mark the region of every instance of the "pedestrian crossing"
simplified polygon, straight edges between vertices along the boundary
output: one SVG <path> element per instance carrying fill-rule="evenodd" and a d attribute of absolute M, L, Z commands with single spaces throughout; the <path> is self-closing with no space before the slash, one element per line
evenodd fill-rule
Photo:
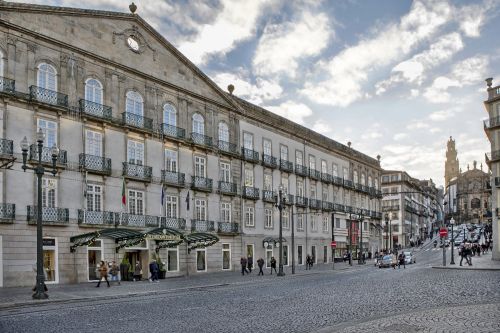
<path fill-rule="evenodd" d="M 425 249 L 424 252 L 431 251 L 442 251 L 442 248 L 427 248 L 429 249 Z M 458 247 L 453 248 L 458 250 L 460 248 Z M 446 248 L 448 250 L 449 248 L 450 247 Z"/>

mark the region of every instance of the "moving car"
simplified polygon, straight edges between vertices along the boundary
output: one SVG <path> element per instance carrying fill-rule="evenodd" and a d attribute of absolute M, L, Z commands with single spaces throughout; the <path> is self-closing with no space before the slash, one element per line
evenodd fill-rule
<path fill-rule="evenodd" d="M 390 267 L 394 267 L 397 265 L 397 261 L 396 256 L 391 254 L 392 255 L 385 255 L 379 263 L 379 268 Z"/>
<path fill-rule="evenodd" d="M 405 257 L 405 264 L 409 264 L 416 263 L 416 259 L 412 252 L 408 251 L 404 251 L 406 252 L 403 252 Z"/>

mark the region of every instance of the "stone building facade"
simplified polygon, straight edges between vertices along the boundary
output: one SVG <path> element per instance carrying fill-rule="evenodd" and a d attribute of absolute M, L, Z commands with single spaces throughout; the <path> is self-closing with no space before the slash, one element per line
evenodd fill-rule
<path fill-rule="evenodd" d="M 44 266 L 49 283 L 69 283 L 91 281 L 96 278 L 96 265 L 102 259 L 140 263 L 145 273 L 152 257 L 160 257 L 168 276 L 238 269 L 240 256 L 269 259 L 278 256 L 280 214 L 275 205 L 279 184 L 283 185 L 286 200 L 282 218 L 284 234 L 284 264 L 304 265 L 306 254 L 313 255 L 318 264 L 332 261 L 332 230 L 337 246 L 335 257 L 340 257 L 350 240 L 355 252 L 359 228 L 363 228 L 363 247 L 375 252 L 380 247 L 381 193 L 379 185 L 381 169 L 379 161 L 223 91 L 138 15 L 132 14 L 0 2 L 0 160 L 0 286 L 31 285 L 34 280 L 33 268 L 36 260 L 36 179 L 32 171 L 23 172 L 20 142 L 25 136 L 32 145 L 40 128 L 44 134 L 43 160 L 50 165 L 52 145 L 59 147 L 57 175 L 46 174 L 42 182 Z M 37 152 L 33 144 L 28 151 L 28 161 L 33 160 Z M 293 223 L 295 236 L 293 249 L 291 235 Z"/>
<path fill-rule="evenodd" d="M 458 177 L 459 173 L 459 161 L 457 156 L 457 152 L 455 144 L 455 140 L 450 136 L 449 141 L 448 139 L 447 145 L 445 165 L 445 188 L 447 187 L 451 179 Z"/>

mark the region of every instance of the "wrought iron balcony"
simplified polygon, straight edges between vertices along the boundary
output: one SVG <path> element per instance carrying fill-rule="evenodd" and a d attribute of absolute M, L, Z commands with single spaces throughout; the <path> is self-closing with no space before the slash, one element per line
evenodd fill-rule
<path fill-rule="evenodd" d="M 490 156 L 488 156 L 489 158 L 491 162 L 492 160 L 492 162 L 500 160 L 500 150 L 494 150 L 496 151 L 492 151 Z"/>
<path fill-rule="evenodd" d="M 300 176 L 304 176 L 304 177 L 308 176 L 308 168 L 305 166 L 296 164 L 295 167 L 295 174 L 299 175 Z"/>
<path fill-rule="evenodd" d="M 166 170 L 161 170 L 161 181 L 162 183 L 170 186 L 179 187 L 184 187 L 185 185 L 185 175 L 184 173 L 174 172 Z"/>
<path fill-rule="evenodd" d="M 346 213 L 350 213 L 352 214 L 356 213 L 356 209 L 354 207 L 346 205 L 345 207 L 345 211 Z"/>
<path fill-rule="evenodd" d="M 321 176 L 321 173 L 317 170 L 313 169 L 309 169 L 309 177 L 312 179 L 316 180 L 320 180 Z"/>
<path fill-rule="evenodd" d="M 13 93 L 15 92 L 15 82 L 14 80 L 3 77 L 0 76 L 0 92 Z"/>
<path fill-rule="evenodd" d="M 322 201 L 322 210 L 327 211 L 332 211 L 333 209 L 333 203 L 331 202 L 326 201 Z"/>
<path fill-rule="evenodd" d="M 328 184 L 332 182 L 332 176 L 330 174 L 326 173 L 321 173 L 321 178 L 322 182 L 323 182 Z"/>
<path fill-rule="evenodd" d="M 341 204 L 334 203 L 333 210 L 336 212 L 345 212 L 345 206 Z"/>
<path fill-rule="evenodd" d="M 354 188 L 358 191 L 362 191 L 362 185 L 359 183 L 355 183 L 354 186 Z"/>
<path fill-rule="evenodd" d="M 495 177 L 495 185 L 496 187 L 500 187 L 500 177 Z"/>
<path fill-rule="evenodd" d="M 183 218 L 178 218 L 166 217 L 162 216 L 161 218 L 160 216 L 160 227 L 163 228 L 167 227 L 180 230 L 185 230 L 186 228 L 186 220 Z"/>
<path fill-rule="evenodd" d="M 266 167 L 273 168 L 277 168 L 277 158 L 270 155 L 262 154 L 262 165 Z"/>
<path fill-rule="evenodd" d="M 178 139 L 185 139 L 185 129 L 164 123 L 160 124 L 161 129 L 161 133 L 165 136 Z"/>
<path fill-rule="evenodd" d="M 332 180 L 334 185 L 342 186 L 343 184 L 343 179 L 341 177 L 333 176 Z"/>
<path fill-rule="evenodd" d="M 382 210 L 385 211 L 399 211 L 400 207 L 399 205 L 394 205 L 390 206 L 386 206 L 382 207 Z"/>
<path fill-rule="evenodd" d="M 237 184 L 235 183 L 220 181 L 218 183 L 218 190 L 220 194 L 230 195 L 235 196 L 233 195 L 237 195 Z"/>
<path fill-rule="evenodd" d="M 192 181 L 191 188 L 194 190 L 202 191 L 207 192 L 212 192 L 213 184 L 213 180 L 208 178 L 200 177 L 196 176 L 192 176 Z"/>
<path fill-rule="evenodd" d="M 79 109 L 82 114 L 110 121 L 112 120 L 112 107 L 104 105 L 83 99 L 79 99 Z"/>
<path fill-rule="evenodd" d="M 365 185 L 361 185 L 361 191 L 364 193 L 370 194 L 368 193 L 370 193 L 370 189 L 369 187 Z"/>
<path fill-rule="evenodd" d="M 230 142 L 219 140 L 218 143 L 218 149 L 220 153 L 229 154 L 227 155 L 235 156 L 239 155 L 238 146 L 235 144 Z"/>
<path fill-rule="evenodd" d="M 289 161 L 281 159 L 280 160 L 280 164 L 279 168 L 280 170 L 288 173 L 292 173 L 293 171 L 293 163 Z"/>
<path fill-rule="evenodd" d="M 0 139 L 0 158 L 8 158 L 13 156 L 13 140 L 4 139 Z"/>
<path fill-rule="evenodd" d="M 134 227 L 140 227 L 144 228 L 149 227 L 159 227 L 160 225 L 160 219 L 158 216 L 144 215 L 140 215 L 127 213 L 123 213 L 121 216 L 121 225 L 123 226 Z"/>
<path fill-rule="evenodd" d="M 15 204 L 4 203 L 0 203 L 0 223 L 5 222 L 12 222 L 15 218 Z"/>
<path fill-rule="evenodd" d="M 497 117 L 494 117 L 484 120 L 484 128 L 486 129 L 490 129 L 495 127 L 500 126 L 500 116 L 495 116 Z"/>
<path fill-rule="evenodd" d="M 152 167 L 148 166 L 133 164 L 134 163 L 123 162 L 123 176 L 126 178 L 147 182 L 151 182 L 152 178 Z"/>
<path fill-rule="evenodd" d="M 239 229 L 239 224 L 237 223 L 222 222 L 218 222 L 217 225 L 217 232 L 223 234 L 237 234 L 240 232 Z"/>
<path fill-rule="evenodd" d="M 203 146 L 208 147 L 212 147 L 212 138 L 208 136 L 201 134 L 193 132 L 191 134 L 191 140 L 194 144 Z"/>
<path fill-rule="evenodd" d="M 343 181 L 344 187 L 352 189 L 354 189 L 354 185 L 352 181 L 350 180 L 344 179 Z"/>
<path fill-rule="evenodd" d="M 296 196 L 295 199 L 295 205 L 298 207 L 307 207 L 308 205 L 308 199 L 304 197 L 300 196 Z"/>
<path fill-rule="evenodd" d="M 52 164 L 52 155 L 51 148 L 47 147 L 43 147 L 42 150 L 42 163 L 48 164 Z M 56 165 L 60 166 L 65 166 L 67 163 L 67 151 L 63 150 L 59 150 L 59 154 L 57 157 Z M 36 144 L 32 144 L 31 146 L 30 144 L 29 155 L 29 160 L 32 161 L 38 161 L 38 145 Z"/>
<path fill-rule="evenodd" d="M 111 175 L 111 159 L 98 156 L 91 155 L 83 153 L 79 154 L 79 155 L 79 165 L 82 170 L 85 170 L 91 173 L 94 173 L 106 175 Z"/>
<path fill-rule="evenodd" d="M 78 224 L 89 225 L 93 225 L 118 226 L 120 223 L 120 213 L 104 211 L 92 211 L 80 209 L 78 211 Z"/>
<path fill-rule="evenodd" d="M 310 198 L 309 201 L 309 208 L 318 210 L 322 208 L 321 201 L 316 199 Z"/>
<path fill-rule="evenodd" d="M 242 190 L 242 194 L 243 198 L 254 200 L 258 200 L 260 197 L 259 189 L 254 187 L 244 186 Z"/>
<path fill-rule="evenodd" d="M 69 224 L 69 210 L 66 208 L 42 207 L 42 222 L 49 224 Z M 37 206 L 33 206 L 29 205 L 31 206 L 27 206 L 27 218 L 29 224 L 36 224 L 38 213 Z"/>
<path fill-rule="evenodd" d="M 215 225 L 213 221 L 202 220 L 192 219 L 191 222 L 191 231 L 202 232 L 214 232 L 215 230 Z"/>
<path fill-rule="evenodd" d="M 286 194 L 285 197 L 285 205 L 294 205 L 294 196 L 291 194 Z"/>
<path fill-rule="evenodd" d="M 128 112 L 124 112 L 123 114 L 122 112 L 122 118 L 123 124 L 129 126 L 145 130 L 151 131 L 153 128 L 153 119 L 149 118 L 143 116 Z"/>
<path fill-rule="evenodd" d="M 366 216 L 370 216 L 370 210 L 366 209 L 361 209 L 361 215 Z"/>
<path fill-rule="evenodd" d="M 68 96 L 59 92 L 32 85 L 30 88 L 30 100 L 35 101 L 61 107 L 68 107 Z"/>
<path fill-rule="evenodd" d="M 242 152 L 242 158 L 246 161 L 253 163 L 259 163 L 259 154 L 258 152 L 251 149 L 245 148 L 241 148 Z"/>
<path fill-rule="evenodd" d="M 275 192 L 268 190 L 263 190 L 263 201 L 270 203 L 274 203 L 276 202 L 276 198 L 274 197 L 278 194 L 275 194 Z"/>

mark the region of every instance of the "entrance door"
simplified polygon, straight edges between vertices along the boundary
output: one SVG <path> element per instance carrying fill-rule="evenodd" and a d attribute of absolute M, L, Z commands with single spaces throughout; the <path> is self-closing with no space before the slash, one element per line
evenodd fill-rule
<path fill-rule="evenodd" d="M 2 235 L 0 235 L 0 287 L 3 287 L 3 248 L 2 239 Z"/>
<path fill-rule="evenodd" d="M 298 255 L 298 265 L 302 265 L 303 263 L 303 255 L 302 253 L 303 249 L 301 244 L 300 246 L 299 244 L 297 253 Z"/>
<path fill-rule="evenodd" d="M 247 258 L 250 257 L 254 258 L 254 244 L 247 244 L 246 247 L 246 254 Z"/>
<path fill-rule="evenodd" d="M 58 263 L 57 242 L 57 238 L 43 238 L 43 267 L 45 274 L 45 281 L 48 283 L 59 283 L 58 268 Z"/>
<path fill-rule="evenodd" d="M 202 272 L 207 270 L 206 259 L 206 249 L 196 250 L 196 256 L 197 270 L 198 272 Z"/>
<path fill-rule="evenodd" d="M 311 251 L 311 252 L 313 263 L 316 263 L 316 246 L 312 246 Z"/>
<path fill-rule="evenodd" d="M 326 246 L 324 246 L 324 263 L 327 263 L 328 261 L 328 247 Z"/>
<path fill-rule="evenodd" d="M 271 267 L 270 261 L 271 263 L 271 258 L 273 255 L 273 250 L 271 249 L 266 249 L 266 267 L 269 268 Z"/>
<path fill-rule="evenodd" d="M 90 244 L 89 244 L 87 248 L 88 256 L 88 280 L 90 281 L 99 280 L 98 266 L 102 258 L 102 240 L 97 240 Z"/>
<path fill-rule="evenodd" d="M 287 245 L 283 245 L 283 265 L 287 266 L 289 265 L 288 256 L 288 247 Z"/>

